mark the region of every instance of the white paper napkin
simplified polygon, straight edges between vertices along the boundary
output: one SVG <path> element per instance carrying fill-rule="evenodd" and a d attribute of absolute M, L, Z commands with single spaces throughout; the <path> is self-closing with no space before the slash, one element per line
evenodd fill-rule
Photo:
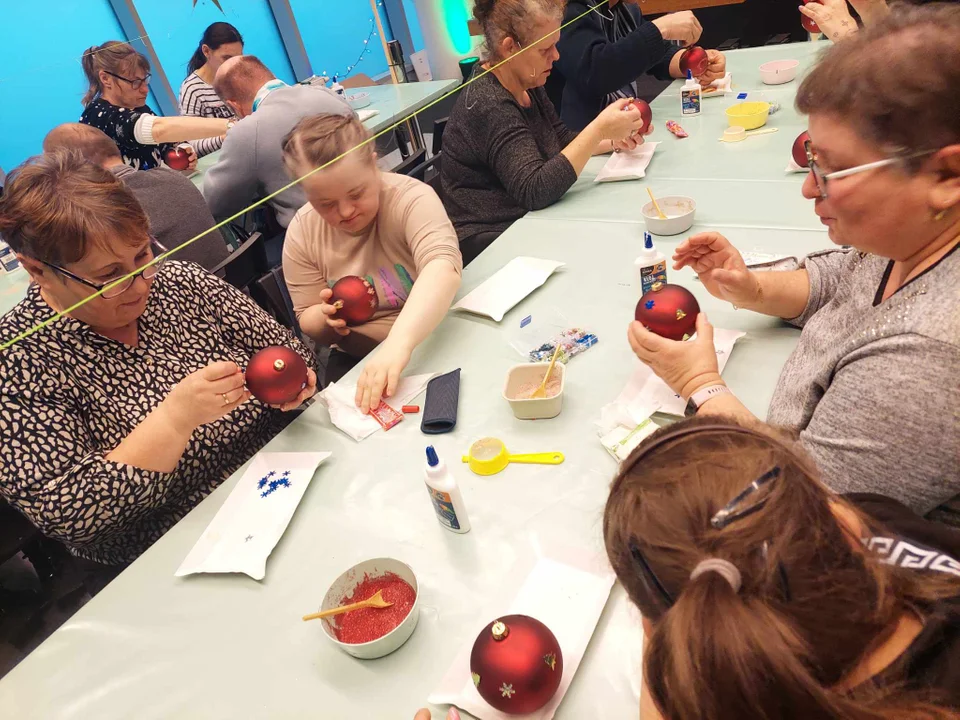
<path fill-rule="evenodd" d="M 675 393 L 643 363 L 637 360 L 637 367 L 623 390 L 614 402 L 602 408 L 600 420 L 596 423 L 604 436 L 619 424 L 632 429 L 656 412 L 683 416 L 686 404 L 679 394 Z M 714 341 L 718 362 L 718 368 L 721 374 L 737 340 L 746 334 L 741 331 L 727 330 L 714 328 Z"/>
<path fill-rule="evenodd" d="M 547 557 L 540 558 L 505 611 L 483 618 L 460 650 L 453 664 L 427 702 L 439 705 L 454 705 L 483 720 L 551 720 L 571 683 L 608 598 L 615 576 L 609 566 L 600 569 L 569 554 L 566 562 Z M 469 664 L 472 647 L 476 637 L 491 620 L 510 614 L 523 614 L 536 618 L 548 626 L 557 638 L 563 657 L 563 676 L 557 692 L 548 704 L 537 712 L 521 716 L 505 714 L 491 707 L 479 694 L 472 681 Z"/>
<path fill-rule="evenodd" d="M 714 81 L 707 86 L 706 87 L 716 88 L 716 92 L 705 93 L 701 92 L 701 97 L 705 99 L 706 98 L 723 96 L 732 92 L 732 73 L 728 72 L 725 76 Z"/>
<path fill-rule="evenodd" d="M 645 142 L 633 150 L 620 152 L 612 154 L 596 177 L 594 183 L 641 179 L 645 177 L 645 171 L 651 161 L 659 142 Z"/>
<path fill-rule="evenodd" d="M 500 322 L 508 311 L 537 288 L 543 285 L 550 276 L 565 263 L 550 260 L 528 257 L 516 257 L 453 306 L 454 310 L 461 310 L 488 317 Z"/>
<path fill-rule="evenodd" d="M 365 122 L 370 119 L 379 114 L 379 111 L 376 109 L 361 109 L 357 111 L 358 117 L 361 122 Z"/>
<path fill-rule="evenodd" d="M 802 167 L 796 163 L 791 154 L 787 166 L 784 171 L 787 173 L 806 173 L 810 172 L 809 167 Z"/>
<path fill-rule="evenodd" d="M 356 406 L 355 400 L 357 385 L 356 382 L 349 384 L 332 383 L 316 396 L 327 407 L 332 421 L 339 429 L 358 442 L 363 440 L 383 427 L 371 416 L 363 414 Z M 401 378 L 393 397 L 383 401 L 400 414 L 403 405 L 408 403 L 425 390 L 428 381 L 433 378 L 436 373 L 429 373 Z"/>
<path fill-rule="evenodd" d="M 266 561 L 285 530 L 317 468 L 332 453 L 326 452 L 279 453 L 261 452 L 255 456 L 239 481 L 175 574 L 179 577 L 197 573 L 243 573 L 258 581 L 265 576 Z"/>

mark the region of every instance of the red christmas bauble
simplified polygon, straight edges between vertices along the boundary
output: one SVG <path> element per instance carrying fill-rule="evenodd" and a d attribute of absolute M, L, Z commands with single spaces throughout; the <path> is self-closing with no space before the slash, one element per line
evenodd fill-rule
<path fill-rule="evenodd" d="M 795 140 L 792 149 L 792 155 L 794 162 L 802 168 L 808 168 L 808 161 L 804 144 L 807 141 L 811 139 L 808 131 L 803 131 Z"/>
<path fill-rule="evenodd" d="M 694 45 L 686 49 L 681 56 L 679 63 L 680 68 L 685 76 L 688 70 L 692 73 L 693 77 L 697 78 L 705 74 L 708 68 L 709 63 L 709 59 L 705 50 L 699 46 Z"/>
<path fill-rule="evenodd" d="M 347 325 L 357 325 L 369 321 L 377 311 L 379 304 L 379 299 L 375 288 L 366 279 L 356 276 L 347 276 L 342 278 L 333 285 L 330 303 L 338 308 L 335 317 L 346 321 Z"/>
<path fill-rule="evenodd" d="M 307 382 L 307 366 L 303 359 L 291 348 L 280 346 L 269 346 L 259 351 L 250 359 L 245 372 L 245 382 L 247 387 L 254 396 L 266 404 L 279 405 L 295 400 Z"/>
<path fill-rule="evenodd" d="M 545 706 L 558 690 L 563 673 L 563 659 L 558 641 L 548 627 L 534 618 L 523 615 L 509 615 L 490 623 L 478 636 L 471 653 L 470 665 L 473 681 L 483 699 L 496 709 L 508 714 L 525 714 L 533 712 Z"/>
<path fill-rule="evenodd" d="M 817 23 L 812 19 L 801 13 L 801 23 L 803 28 L 812 33 L 820 33 L 822 32 Z M 803 0 L 803 4 L 807 4 L 815 0 Z"/>
<path fill-rule="evenodd" d="M 641 99 L 635 99 L 624 108 L 630 108 L 631 106 L 640 112 L 644 124 L 634 133 L 640 135 L 644 134 L 648 129 L 652 121 L 652 110 L 649 103 Z"/>
<path fill-rule="evenodd" d="M 684 287 L 678 285 L 656 283 L 653 288 L 643 295 L 636 307 L 635 318 L 653 333 L 672 340 L 681 340 L 695 333 L 696 319 L 700 311 L 699 305 L 694 295 Z"/>
<path fill-rule="evenodd" d="M 167 166 L 174 170 L 184 170 L 188 168 L 190 161 L 189 156 L 184 149 L 178 147 L 167 150 L 163 155 L 163 160 Z"/>

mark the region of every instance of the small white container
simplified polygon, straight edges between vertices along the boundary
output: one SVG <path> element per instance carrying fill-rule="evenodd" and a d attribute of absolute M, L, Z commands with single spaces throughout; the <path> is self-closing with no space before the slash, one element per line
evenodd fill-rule
<path fill-rule="evenodd" d="M 667 217 L 663 220 L 658 216 L 657 211 L 652 202 L 645 204 L 641 209 L 646 225 L 647 230 L 654 235 L 666 236 L 675 235 L 686 231 L 694 224 L 696 204 L 692 198 L 684 196 L 666 196 L 656 199 L 661 209 Z"/>
<path fill-rule="evenodd" d="M 325 634 L 336 645 L 352 656 L 362 659 L 376 659 L 392 653 L 404 644 L 412 634 L 418 623 L 420 612 L 419 606 L 420 594 L 418 582 L 413 571 L 406 563 L 390 558 L 377 558 L 357 564 L 339 576 L 330 587 L 323 599 L 320 610 L 322 611 L 339 607 L 342 603 L 367 576 L 378 577 L 388 573 L 393 573 L 410 584 L 416 594 L 414 604 L 406 618 L 391 632 L 375 640 L 366 643 L 356 644 L 344 643 L 338 640 L 333 630 L 337 617 L 321 620 Z"/>
<path fill-rule="evenodd" d="M 508 401 L 517 419 L 547 419 L 555 417 L 561 412 L 565 382 L 565 365 L 559 362 L 555 363 L 553 374 L 560 377 L 560 390 L 555 396 L 539 399 L 513 399 L 519 388 L 525 384 L 532 382 L 539 384 L 542 380 L 549 366 L 550 362 L 536 363 L 529 363 L 512 366 L 508 372 L 502 395 Z"/>
<path fill-rule="evenodd" d="M 787 83 L 795 79 L 799 70 L 799 61 L 795 60 L 778 60 L 762 64 L 759 68 L 761 79 L 764 84 L 771 85 L 778 85 Z"/>
<path fill-rule="evenodd" d="M 353 94 L 346 97 L 346 101 L 352 108 L 356 110 L 364 108 L 371 104 L 370 94 L 367 92 L 362 92 Z"/>

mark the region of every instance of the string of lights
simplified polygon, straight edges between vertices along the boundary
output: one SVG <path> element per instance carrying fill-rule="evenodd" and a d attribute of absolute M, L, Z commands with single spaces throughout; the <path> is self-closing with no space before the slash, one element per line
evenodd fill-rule
<path fill-rule="evenodd" d="M 375 18 L 371 16 L 370 21 L 370 29 L 367 37 L 363 42 L 363 47 L 356 61 L 352 64 L 348 66 L 344 72 L 331 75 L 324 71 L 321 75 L 331 78 L 334 82 L 346 78 L 362 61 L 372 50 L 370 43 L 377 35 L 377 28 Z M 381 8 L 384 4 L 382 1 L 377 2 L 377 9 Z"/>

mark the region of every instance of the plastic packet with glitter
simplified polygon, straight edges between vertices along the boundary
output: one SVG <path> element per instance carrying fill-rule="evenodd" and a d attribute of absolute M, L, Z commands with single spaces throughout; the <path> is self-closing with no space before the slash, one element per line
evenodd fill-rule
<path fill-rule="evenodd" d="M 560 352 L 557 360 L 564 363 L 587 350 L 598 342 L 597 336 L 581 328 L 571 328 L 563 331 L 555 337 L 528 352 L 528 359 L 532 362 L 542 362 L 549 361 L 552 357 L 558 344 L 560 345 Z"/>
<path fill-rule="evenodd" d="M 562 346 L 558 361 L 565 363 L 571 358 L 583 352 L 597 342 L 597 337 L 587 330 L 578 325 L 575 321 L 554 308 L 549 308 L 527 314 L 505 328 L 509 345 L 522 357 L 529 362 L 549 361 L 558 343 Z"/>

